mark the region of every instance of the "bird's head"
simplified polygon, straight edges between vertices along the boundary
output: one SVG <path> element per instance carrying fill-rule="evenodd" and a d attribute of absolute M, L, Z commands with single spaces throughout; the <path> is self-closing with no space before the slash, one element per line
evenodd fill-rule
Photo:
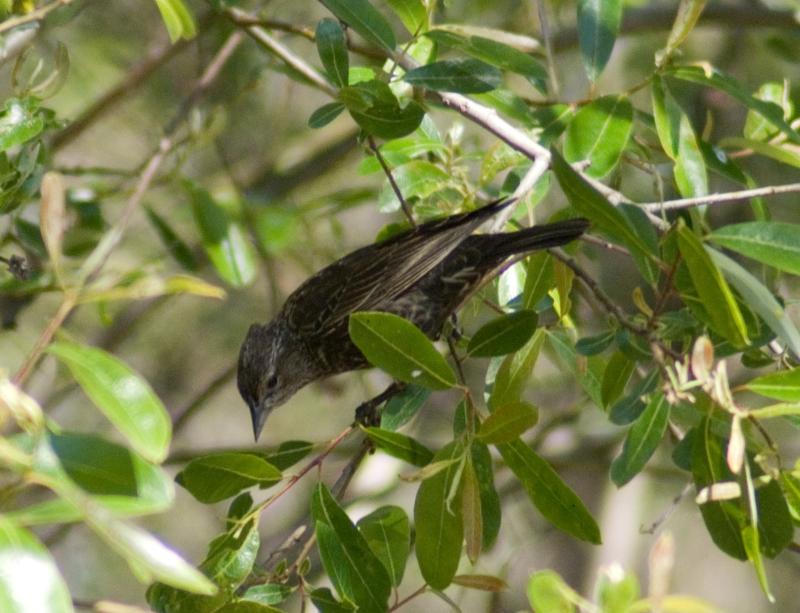
<path fill-rule="evenodd" d="M 265 325 L 252 324 L 240 349 L 237 378 L 238 388 L 251 413 L 254 435 L 257 440 L 267 418 L 273 409 L 285 402 L 310 380 L 307 375 L 308 363 L 303 354 L 303 347 L 293 340 L 292 335 L 280 323 L 275 322 Z"/>

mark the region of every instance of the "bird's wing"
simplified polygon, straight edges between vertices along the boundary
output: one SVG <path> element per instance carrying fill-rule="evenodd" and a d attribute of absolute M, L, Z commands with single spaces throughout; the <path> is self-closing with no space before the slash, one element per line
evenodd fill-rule
<path fill-rule="evenodd" d="M 504 201 L 490 204 L 472 212 L 429 222 L 376 245 L 369 245 L 353 252 L 330 265 L 309 279 L 288 298 L 284 308 L 291 328 L 302 334 L 311 334 L 332 328 L 355 311 L 373 309 L 386 300 L 403 293 L 441 262 L 461 241 L 485 221 L 511 201 Z"/>

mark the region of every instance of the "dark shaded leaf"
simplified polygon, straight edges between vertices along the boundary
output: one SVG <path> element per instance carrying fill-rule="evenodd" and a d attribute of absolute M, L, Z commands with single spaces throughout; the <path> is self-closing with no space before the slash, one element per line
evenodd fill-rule
<path fill-rule="evenodd" d="M 538 410 L 532 405 L 520 401 L 501 405 L 495 408 L 486 420 L 481 424 L 477 434 L 477 439 L 481 442 L 487 444 L 509 443 L 535 425 L 538 420 Z"/>
<path fill-rule="evenodd" d="M 590 81 L 595 81 L 599 76 L 611 55 L 616 38 L 618 34 L 622 17 L 623 4 L 622 0 L 579 0 L 577 13 L 578 23 L 578 35 L 583 63 Z"/>
<path fill-rule="evenodd" d="M 678 245 L 691 277 L 695 289 L 706 310 L 715 330 L 729 340 L 734 346 L 741 347 L 748 344 L 747 329 L 740 309 L 727 283 L 702 244 L 693 231 L 683 224 L 677 230 Z"/>
<path fill-rule="evenodd" d="M 381 428 L 385 430 L 396 430 L 413 418 L 429 396 L 431 392 L 427 388 L 414 385 L 407 385 L 401 393 L 391 398 L 384 407 L 381 413 Z"/>
<path fill-rule="evenodd" d="M 353 118 L 360 127 L 368 133 L 382 138 L 391 139 L 401 137 L 411 133 L 418 128 L 424 116 L 424 109 L 414 100 L 409 101 L 406 106 L 401 108 L 398 101 L 387 84 L 382 81 L 373 79 L 373 80 L 359 82 L 339 90 L 339 101 L 345 105 Z"/>
<path fill-rule="evenodd" d="M 391 585 L 390 578 L 382 564 L 372 551 L 364 537 L 353 524 L 325 486 L 320 483 L 315 490 L 312 500 L 312 514 L 315 520 L 320 552 L 324 567 L 341 596 L 350 600 L 357 605 L 359 611 L 382 613 L 387 609 Z"/>
<path fill-rule="evenodd" d="M 554 526 L 581 540 L 596 544 L 601 542 L 599 527 L 580 499 L 561 479 L 549 464 L 521 441 L 517 440 L 511 443 L 502 444 L 497 447 L 506 463 L 522 484 L 534 505 Z"/>
<path fill-rule="evenodd" d="M 382 15 L 366 0 L 321 0 L 323 5 L 327 7 L 335 16 L 349 26 L 368 41 L 373 43 L 390 51 L 394 51 L 396 40 L 390 25 Z"/>
<path fill-rule="evenodd" d="M 194 459 L 177 475 L 176 481 L 187 490 L 198 500 L 207 504 L 221 501 L 237 494 L 244 489 L 255 486 L 267 487 L 276 483 L 282 478 L 281 472 L 274 466 L 262 458 L 252 454 L 229 452 L 221 452 Z"/>
<path fill-rule="evenodd" d="M 345 109 L 345 105 L 339 102 L 332 102 L 324 105 L 318 108 L 312 113 L 307 122 L 309 127 L 313 129 L 318 129 L 323 127 L 331 122 L 339 116 Z"/>
<path fill-rule="evenodd" d="M 465 60 L 449 60 L 437 61 L 408 71 L 403 78 L 408 84 L 438 91 L 443 91 L 465 93 L 481 93 L 490 91 L 499 87 L 502 83 L 502 73 L 496 68 L 479 60 L 469 59 Z"/>
<path fill-rule="evenodd" d="M 346 39 L 343 30 L 337 21 L 329 18 L 324 18 L 318 22 L 315 33 L 315 40 L 319 56 L 330 80 L 336 87 L 346 87 L 349 83 L 349 59 Z"/>
<path fill-rule="evenodd" d="M 457 481 L 460 476 L 460 459 L 465 451 L 458 441 L 453 441 L 435 454 L 433 463 L 451 461 L 446 468 L 422 482 L 417 493 L 414 510 L 414 517 L 416 529 L 416 554 L 422 576 L 431 587 L 442 590 L 450 584 L 457 570 L 464 536 L 460 485 Z"/>
<path fill-rule="evenodd" d="M 612 462 L 610 474 L 613 481 L 619 487 L 625 484 L 641 471 L 661 441 L 667 426 L 669 415 L 669 405 L 664 395 L 659 393 L 653 396 L 644 411 L 631 427 L 627 435 L 620 455 Z"/>
<path fill-rule="evenodd" d="M 509 354 L 522 348 L 532 336 L 538 323 L 538 318 L 535 311 L 523 310 L 498 317 L 484 325 L 474 334 L 469 343 L 467 351 L 470 356 L 477 357 L 489 357 Z"/>
<path fill-rule="evenodd" d="M 411 544 L 410 525 L 408 517 L 402 508 L 395 506 L 384 506 L 361 518 L 356 525 L 372 551 L 384 566 L 394 586 L 399 586 L 402 580 Z"/>
<path fill-rule="evenodd" d="M 419 466 L 426 466 L 432 459 L 434 454 L 426 447 L 409 436 L 376 427 L 363 428 L 368 437 L 376 446 L 392 456 L 414 465 Z"/>

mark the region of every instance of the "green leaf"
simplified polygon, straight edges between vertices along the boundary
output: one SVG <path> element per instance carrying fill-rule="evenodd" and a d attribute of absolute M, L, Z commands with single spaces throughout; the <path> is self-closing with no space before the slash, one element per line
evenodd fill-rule
<path fill-rule="evenodd" d="M 337 600 L 329 588 L 317 588 L 310 593 L 310 597 L 313 604 L 318 609 L 320 613 L 350 613 L 356 610 L 355 606 L 349 603 L 342 603 Z"/>
<path fill-rule="evenodd" d="M 380 138 L 391 139 L 401 137 L 411 133 L 419 127 L 425 114 L 423 109 L 416 101 L 411 100 L 402 108 L 388 85 L 382 81 L 375 79 L 367 81 L 362 81 L 341 89 L 338 95 L 339 101 L 345 105 L 356 123 L 365 131 Z"/>
<path fill-rule="evenodd" d="M 408 83 L 412 85 L 438 91 L 466 93 L 482 93 L 497 89 L 502 83 L 502 73 L 495 67 L 476 59 L 448 60 L 438 61 L 407 71 L 403 78 Z"/>
<path fill-rule="evenodd" d="M 408 518 L 404 510 L 396 506 L 383 506 L 360 519 L 357 524 L 358 529 L 364 537 L 368 545 L 377 558 L 381 561 L 395 587 L 399 586 L 402 580 L 411 544 L 410 526 Z"/>
<path fill-rule="evenodd" d="M 209 544 L 208 552 L 200 568 L 216 584 L 230 591 L 234 590 L 239 587 L 250 574 L 256 559 L 260 545 L 260 539 L 257 525 L 253 519 L 242 525 L 234 525 L 230 530 L 215 537 Z"/>
<path fill-rule="evenodd" d="M 193 214 L 206 252 L 220 277 L 234 287 L 243 287 L 249 285 L 255 278 L 257 271 L 254 249 L 239 224 L 232 221 L 225 212 L 206 190 L 186 180 L 184 184 L 191 197 Z"/>
<path fill-rule="evenodd" d="M 615 338 L 616 332 L 613 330 L 609 330 L 594 336 L 580 338 L 575 345 L 575 351 L 579 354 L 585 356 L 590 356 L 600 354 L 612 344 Z"/>
<path fill-rule="evenodd" d="M 313 129 L 318 129 L 323 127 L 331 122 L 339 116 L 346 108 L 341 102 L 332 102 L 324 105 L 318 108 L 312 113 L 307 122 L 309 127 Z"/>
<path fill-rule="evenodd" d="M 527 588 L 528 599 L 531 606 L 537 613 L 572 613 L 576 610 L 575 604 L 583 601 L 554 570 L 545 570 L 534 573 L 529 580 Z"/>
<path fill-rule="evenodd" d="M 460 484 L 462 516 L 466 556 L 472 564 L 476 563 L 481 553 L 483 536 L 483 522 L 479 487 L 470 455 L 463 464 L 461 473 Z"/>
<path fill-rule="evenodd" d="M 678 129 L 678 152 L 675 160 L 674 175 L 678 189 L 684 197 L 700 197 L 708 194 L 708 179 L 704 159 L 698 139 L 687 115 L 682 113 L 680 117 Z"/>
<path fill-rule="evenodd" d="M 67 476 L 87 492 L 96 496 L 111 510 L 128 515 L 158 512 L 169 507 L 174 495 L 171 479 L 158 467 L 147 462 L 138 455 L 124 447 L 93 435 L 63 432 L 59 434 L 49 434 L 50 444 Z"/>
<path fill-rule="evenodd" d="M 775 602 L 774 596 L 771 594 L 761 552 L 759 533 L 755 526 L 747 525 L 742 528 L 741 534 L 747 557 L 755 569 L 758 580 L 763 592 L 769 601 L 773 603 Z"/>
<path fill-rule="evenodd" d="M 173 43 L 182 38 L 188 40 L 194 37 L 196 33 L 196 26 L 191 13 L 182 0 L 155 0 L 157 6 L 167 29 L 170 39 Z"/>
<path fill-rule="evenodd" d="M 0 609 L 5 613 L 31 613 L 37 611 L 44 613 L 70 613 L 74 610 L 69 591 L 54 562 L 48 551 L 31 533 L 17 525 L 5 517 L 0 516 Z"/>
<path fill-rule="evenodd" d="M 452 176 L 435 164 L 425 160 L 412 160 L 397 167 L 393 171 L 393 176 L 395 183 L 406 201 L 416 198 L 424 199 L 448 187 L 452 182 Z M 385 189 L 379 194 L 378 205 L 381 212 L 388 212 L 401 209 L 401 205 L 391 185 L 387 185 Z"/>
<path fill-rule="evenodd" d="M 611 572 L 607 571 L 602 571 L 595 584 L 595 591 L 602 613 L 626 613 L 635 610 L 635 603 L 640 596 L 640 589 L 638 580 L 635 574 Z"/>
<path fill-rule="evenodd" d="M 656 74 L 653 77 L 651 91 L 655 126 L 660 141 L 666 155 L 674 160 L 678 157 L 679 137 L 681 118 L 684 113 L 660 76 Z"/>
<path fill-rule="evenodd" d="M 145 207 L 145 211 L 148 219 L 155 229 L 164 246 L 172 257 L 187 270 L 193 271 L 198 269 L 198 263 L 191 249 L 177 234 L 162 217 L 149 207 Z"/>
<path fill-rule="evenodd" d="M 323 565 L 342 598 L 350 599 L 360 611 L 380 613 L 386 610 L 391 587 L 390 579 L 383 565 L 370 548 L 365 538 L 352 523 L 346 514 L 323 484 L 319 484 L 315 489 L 312 500 L 312 515 L 316 523 L 317 534 L 320 539 L 319 547 Z"/>
<path fill-rule="evenodd" d="M 338 87 L 346 87 L 349 83 L 349 59 L 346 39 L 343 30 L 337 21 L 329 18 L 323 18 L 317 25 L 315 36 L 315 41 L 320 58 L 328 76 L 333 84 Z"/>
<path fill-rule="evenodd" d="M 208 504 L 221 501 L 237 494 L 244 489 L 255 486 L 268 487 L 280 481 L 282 477 L 281 472 L 266 460 L 253 454 L 230 452 L 223 452 L 206 455 L 192 460 L 176 477 L 176 482 L 189 491 L 198 501 Z"/>
<path fill-rule="evenodd" d="M 428 22 L 428 16 L 426 8 L 421 0 L 387 0 L 387 3 L 399 18 L 410 34 L 416 35 L 424 30 Z"/>
<path fill-rule="evenodd" d="M 137 373 L 116 357 L 98 348 L 62 341 L 51 344 L 48 350 L 67 366 L 75 379 L 87 395 L 121 433 L 135 450 L 148 460 L 159 463 L 166 457 L 171 439 L 171 421 L 166 410 L 147 382 Z"/>
<path fill-rule="evenodd" d="M 750 139 L 735 137 L 729 137 L 721 140 L 718 144 L 719 147 L 727 149 L 739 149 L 750 150 L 758 154 L 795 168 L 800 168 L 800 154 L 797 150 L 797 145 L 792 143 L 779 142 L 776 144 L 763 142 Z"/>
<path fill-rule="evenodd" d="M 678 79 L 695 83 L 723 91 L 741 103 L 750 110 L 758 114 L 782 131 L 792 142 L 800 144 L 800 136 L 786 121 L 783 116 L 783 108 L 769 101 L 762 100 L 747 93 L 735 78 L 715 68 L 705 65 L 701 66 L 679 66 L 669 69 L 668 74 Z"/>
<path fill-rule="evenodd" d="M 366 0 L 321 0 L 322 4 L 327 8 L 338 18 L 358 33 L 366 40 L 378 46 L 393 52 L 396 45 L 396 40 L 390 25 L 382 15 Z"/>
<path fill-rule="evenodd" d="M 458 441 L 453 441 L 440 450 L 434 457 L 434 462 L 450 462 L 444 470 L 423 481 L 418 490 L 414 508 L 414 517 L 416 529 L 415 550 L 421 573 L 426 582 L 433 588 L 440 590 L 448 586 L 455 575 L 459 562 L 464 535 L 461 499 L 460 474 L 460 459 L 465 451 Z"/>
<path fill-rule="evenodd" d="M 380 425 L 383 430 L 396 430 L 413 418 L 429 396 L 431 392 L 427 388 L 413 385 L 407 385 L 401 393 L 391 398 L 384 407 L 381 413 L 381 420 Z"/>
<path fill-rule="evenodd" d="M 394 314 L 379 312 L 361 312 L 351 314 L 349 321 L 349 334 L 355 344 L 372 364 L 380 368 L 398 380 L 425 386 L 431 389 L 447 389 L 457 384 L 455 374 L 444 358 L 436 349 L 429 339 L 412 323 Z"/>
<path fill-rule="evenodd" d="M 167 295 L 186 294 L 209 298 L 222 299 L 226 295 L 224 290 L 199 278 L 188 275 L 179 274 L 166 278 L 143 276 L 137 278 L 128 284 L 123 282 L 116 286 L 108 289 L 95 289 L 87 288 L 80 296 L 77 304 L 83 304 L 95 302 L 107 302 L 121 300 L 139 300 Z"/>
<path fill-rule="evenodd" d="M 609 418 L 611 422 L 617 425 L 627 425 L 633 423 L 644 411 L 647 405 L 645 397 L 655 390 L 658 382 L 660 374 L 657 369 L 652 369 L 647 376 L 641 379 L 633 388 L 629 394 L 613 404 L 609 410 Z"/>
<path fill-rule="evenodd" d="M 744 512 L 736 501 L 710 501 L 700 505 L 700 510 L 707 529 L 713 541 L 722 551 L 739 560 L 745 560 L 747 557 L 741 535 L 741 530 L 745 524 Z M 714 483 L 731 480 L 733 476 L 728 469 L 720 440 L 711 433 L 711 418 L 705 417 L 698 428 L 694 441 L 692 456 L 692 473 L 697 491 Z"/>
<path fill-rule="evenodd" d="M 535 364 L 544 341 L 545 335 L 543 329 L 539 329 L 523 348 L 513 354 L 506 356 L 497 370 L 488 404 L 494 408 L 520 400 L 525 385 Z"/>
<path fill-rule="evenodd" d="M 242 595 L 242 599 L 266 605 L 272 605 L 279 604 L 288 598 L 294 592 L 294 588 L 288 585 L 276 583 L 265 583 L 267 584 L 255 585 L 248 588 Z"/>
<path fill-rule="evenodd" d="M 467 351 L 470 356 L 477 357 L 488 357 L 504 355 L 514 352 L 522 348 L 535 332 L 538 321 L 538 317 L 534 310 L 523 310 L 501 316 L 489 322 L 480 328 L 473 336 L 468 345 Z"/>
<path fill-rule="evenodd" d="M 522 484 L 532 502 L 544 517 L 559 529 L 581 540 L 596 544 L 601 542 L 599 527 L 580 499 L 561 479 L 549 464 L 519 439 L 511 443 L 502 444 L 497 446 L 505 462 Z"/>
<path fill-rule="evenodd" d="M 44 118 L 38 111 L 39 102 L 31 98 L 18 99 L 10 98 L 5 101 L 3 110 L 0 114 L 0 151 L 5 151 L 36 138 L 45 128 Z"/>
<path fill-rule="evenodd" d="M 474 440 L 471 446 L 471 459 L 478 485 L 480 495 L 482 523 L 483 527 L 482 549 L 486 550 L 494 544 L 499 533 L 502 518 L 500 497 L 494 485 L 494 464 L 488 446 Z"/>
<path fill-rule="evenodd" d="M 548 332 L 548 339 L 568 370 L 577 380 L 590 399 L 599 407 L 603 406 L 601 395 L 601 386 L 602 376 L 606 366 L 605 361 L 598 356 L 585 358 L 577 354 L 568 335 L 564 333 L 554 332 Z"/>
<path fill-rule="evenodd" d="M 788 504 L 780 485 L 777 481 L 773 480 L 755 491 L 758 514 L 758 527 L 760 538 L 761 552 L 769 558 L 774 558 L 791 544 L 794 534 L 794 527 Z"/>
<path fill-rule="evenodd" d="M 481 424 L 477 434 L 477 439 L 481 442 L 487 444 L 509 443 L 535 425 L 538 420 L 538 410 L 534 406 L 524 402 L 512 402 L 496 407 L 488 417 Z"/>
<path fill-rule="evenodd" d="M 800 275 L 800 224 L 765 221 L 756 221 L 727 225 L 713 232 L 708 238 L 712 241 L 765 264 L 796 275 Z"/>
<path fill-rule="evenodd" d="M 739 293 L 748 307 L 762 318 L 766 324 L 791 350 L 796 356 L 800 356 L 800 333 L 793 320 L 789 318 L 785 310 L 770 291 L 754 276 L 736 262 L 719 252 L 706 246 L 706 250 L 711 256 L 714 262 Z"/>
<path fill-rule="evenodd" d="M 577 9 L 578 29 L 578 35 L 583 63 L 588 77 L 592 81 L 596 81 L 610 58 L 619 29 L 622 17 L 623 4 L 622 0 L 579 0 Z"/>
<path fill-rule="evenodd" d="M 784 116 L 793 117 L 793 110 L 791 102 L 787 102 L 789 95 L 785 88 L 787 84 L 776 82 L 768 82 L 762 84 L 754 95 L 755 98 L 781 106 L 784 110 Z M 743 134 L 747 139 L 761 141 L 765 141 L 775 135 L 778 131 L 777 127 L 767 121 L 764 117 L 749 109 L 743 130 Z"/>
<path fill-rule="evenodd" d="M 648 245 L 636 232 L 625 216 L 577 173 L 556 150 L 551 150 L 552 158 L 552 166 L 561 187 L 574 209 L 581 215 L 590 219 L 595 227 L 648 258 L 653 257 Z"/>
<path fill-rule="evenodd" d="M 601 385 L 601 400 L 606 408 L 620 397 L 635 367 L 635 363 L 628 358 L 623 352 L 617 351 L 610 358 L 605 369 Z"/>
<path fill-rule="evenodd" d="M 681 0 L 679 5 L 677 14 L 671 29 L 666 48 L 656 54 L 656 61 L 658 66 L 662 66 L 666 61 L 683 42 L 687 37 L 694 27 L 702 12 L 706 4 L 706 0 Z"/>
<path fill-rule="evenodd" d="M 370 440 L 378 447 L 390 455 L 409 463 L 418 466 L 425 466 L 432 460 L 433 454 L 429 449 L 414 439 L 405 435 L 380 428 L 374 427 L 368 427 L 363 429 Z"/>
<path fill-rule="evenodd" d="M 760 376 L 753 379 L 744 385 L 749 390 L 763 396 L 789 402 L 800 402 L 800 367 L 792 369 L 785 370 Z"/>
<path fill-rule="evenodd" d="M 265 454 L 264 458 L 271 464 L 280 471 L 285 470 L 298 462 L 309 454 L 314 448 L 314 444 L 308 441 L 288 440 L 280 443 L 276 450 Z"/>
<path fill-rule="evenodd" d="M 527 258 L 527 262 L 522 304 L 522 309 L 534 309 L 537 304 L 545 297 L 554 284 L 553 275 L 553 264 L 552 257 L 545 251 L 540 251 L 534 253 Z"/>
<path fill-rule="evenodd" d="M 619 487 L 623 486 L 642 470 L 662 439 L 667 426 L 669 415 L 669 405 L 664 395 L 659 393 L 653 396 L 642 414 L 634 423 L 629 430 L 619 456 L 612 462 L 610 474 L 613 481 Z"/>
<path fill-rule="evenodd" d="M 606 176 L 618 163 L 631 135 L 633 124 L 633 107 L 627 97 L 623 95 L 601 97 L 580 109 L 568 126 L 564 146 L 564 156 L 571 164 L 587 160 L 591 162 L 585 171 L 590 177 L 599 178 Z"/>
<path fill-rule="evenodd" d="M 706 311 L 715 330 L 730 341 L 735 347 L 742 347 L 748 344 L 747 330 L 742 314 L 730 288 L 701 242 L 690 228 L 681 224 L 677 231 L 678 245 L 682 256 L 688 268 L 695 289 Z"/>
<path fill-rule="evenodd" d="M 530 55 L 502 42 L 481 36 L 463 36 L 452 31 L 441 29 L 433 29 L 424 34 L 433 40 L 439 45 L 454 48 L 474 58 L 503 70 L 512 72 L 525 76 L 533 86 L 545 93 L 547 74 L 543 66 Z"/>

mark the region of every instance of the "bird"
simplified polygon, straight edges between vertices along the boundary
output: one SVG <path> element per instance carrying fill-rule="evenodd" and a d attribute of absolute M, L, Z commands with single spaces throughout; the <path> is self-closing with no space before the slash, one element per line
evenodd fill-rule
<path fill-rule="evenodd" d="M 562 245 L 580 237 L 589 227 L 587 219 L 577 218 L 500 233 L 474 233 L 483 223 L 516 200 L 506 199 L 492 202 L 475 210 L 422 223 L 382 241 L 359 248 L 327 266 L 309 278 L 290 294 L 276 316 L 267 324 L 254 323 L 249 328 L 240 350 L 237 373 L 238 388 L 250 411 L 254 435 L 257 441 L 269 413 L 309 383 L 336 374 L 370 367 L 369 362 L 349 338 L 348 323 L 350 314 L 359 311 L 381 311 L 401 316 L 414 324 L 432 339 L 438 338 L 446 322 L 470 296 L 497 274 L 512 256 Z"/>

